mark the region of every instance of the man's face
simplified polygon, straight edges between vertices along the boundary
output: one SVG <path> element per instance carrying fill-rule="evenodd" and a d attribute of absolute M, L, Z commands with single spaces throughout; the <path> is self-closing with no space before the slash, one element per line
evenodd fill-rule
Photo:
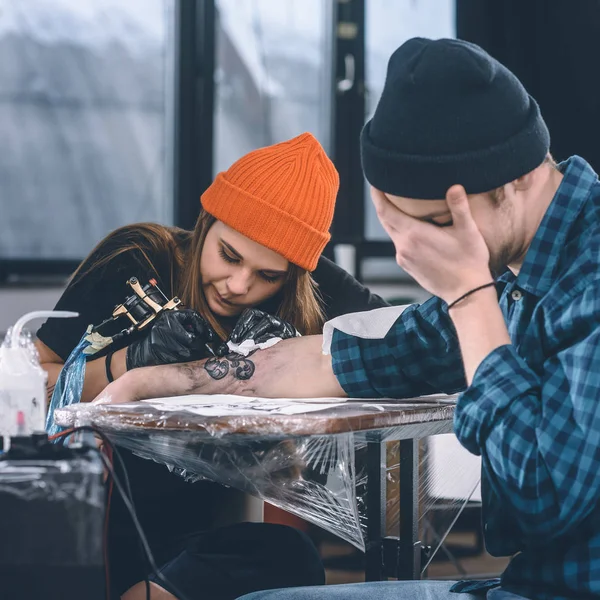
<path fill-rule="evenodd" d="M 501 189 L 499 195 L 491 192 L 468 196 L 472 216 L 485 241 L 490 253 L 490 269 L 495 276 L 499 275 L 513 262 L 518 260 L 523 252 L 524 232 L 518 226 L 514 204 L 514 197 L 509 197 L 505 195 L 507 187 Z M 439 227 L 452 226 L 452 218 L 446 200 L 422 200 L 406 198 L 385 193 L 388 200 L 404 213 L 420 220 L 429 222 Z"/>

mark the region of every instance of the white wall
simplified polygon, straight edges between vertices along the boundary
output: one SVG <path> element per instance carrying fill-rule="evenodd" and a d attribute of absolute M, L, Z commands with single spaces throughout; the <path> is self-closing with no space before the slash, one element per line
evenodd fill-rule
<path fill-rule="evenodd" d="M 0 334 L 2 335 L 7 331 L 8 327 L 12 326 L 19 317 L 28 312 L 35 310 L 49 310 L 53 309 L 63 291 L 63 286 L 57 286 L 39 287 L 31 286 L 11 287 L 0 287 Z M 32 322 L 32 331 L 35 331 L 41 323 Z"/>

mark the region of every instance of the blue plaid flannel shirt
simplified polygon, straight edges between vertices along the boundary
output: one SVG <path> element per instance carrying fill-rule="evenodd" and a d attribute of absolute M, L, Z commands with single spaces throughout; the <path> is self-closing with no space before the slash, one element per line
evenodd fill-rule
<path fill-rule="evenodd" d="M 535 600 L 600 597 L 600 182 L 591 167 L 577 155 L 558 166 L 565 176 L 542 221 L 517 278 L 508 270 L 498 281 L 499 302 L 513 343 L 493 350 L 479 366 L 471 386 L 459 396 L 455 416 L 455 431 L 462 444 L 471 452 L 482 456 L 482 489 L 486 544 L 492 555 L 515 555 L 502 577 L 502 588 Z M 407 308 L 383 340 L 358 339 L 336 331 L 332 343 L 333 370 L 348 396 L 361 397 L 391 396 L 401 398 L 443 391 L 449 393 L 464 390 L 466 384 L 457 339 L 444 302 L 436 298 Z"/>

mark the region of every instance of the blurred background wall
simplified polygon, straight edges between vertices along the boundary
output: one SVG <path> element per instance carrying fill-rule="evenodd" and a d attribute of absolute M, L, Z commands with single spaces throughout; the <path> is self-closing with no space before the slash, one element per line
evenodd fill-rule
<path fill-rule="evenodd" d="M 335 160 L 342 182 L 329 254 L 372 286 L 379 286 L 387 295 L 419 300 L 427 296 L 394 264 L 392 249 L 372 209 L 360 171 L 358 137 L 362 125 L 373 112 L 383 87 L 387 61 L 393 50 L 411 36 L 459 37 L 478 43 L 516 72 L 539 102 L 552 133 L 552 151 L 559 161 L 576 152 L 600 169 L 600 150 L 597 143 L 600 94 L 596 63 L 600 53 L 600 0 L 325 0 L 0 0 L 0 261 L 0 332 L 27 308 L 51 308 L 70 272 L 101 238 L 116 227 L 141 220 L 193 227 L 200 195 L 215 174 L 252 149 L 311 130 Z"/>

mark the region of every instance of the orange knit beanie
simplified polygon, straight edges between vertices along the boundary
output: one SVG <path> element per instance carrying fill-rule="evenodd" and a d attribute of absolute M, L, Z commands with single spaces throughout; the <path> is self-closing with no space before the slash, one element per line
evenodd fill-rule
<path fill-rule="evenodd" d="M 329 229 L 332 221 L 339 184 L 339 176 L 334 166 L 317 140 L 309 133 L 304 133 L 288 141 L 255 150 L 236 161 L 227 171 L 219 173 L 212 184 L 200 198 L 205 210 L 219 220 L 249 238 L 275 251 L 302 268 L 311 271 L 315 270 L 320 255 L 330 238 Z"/>

